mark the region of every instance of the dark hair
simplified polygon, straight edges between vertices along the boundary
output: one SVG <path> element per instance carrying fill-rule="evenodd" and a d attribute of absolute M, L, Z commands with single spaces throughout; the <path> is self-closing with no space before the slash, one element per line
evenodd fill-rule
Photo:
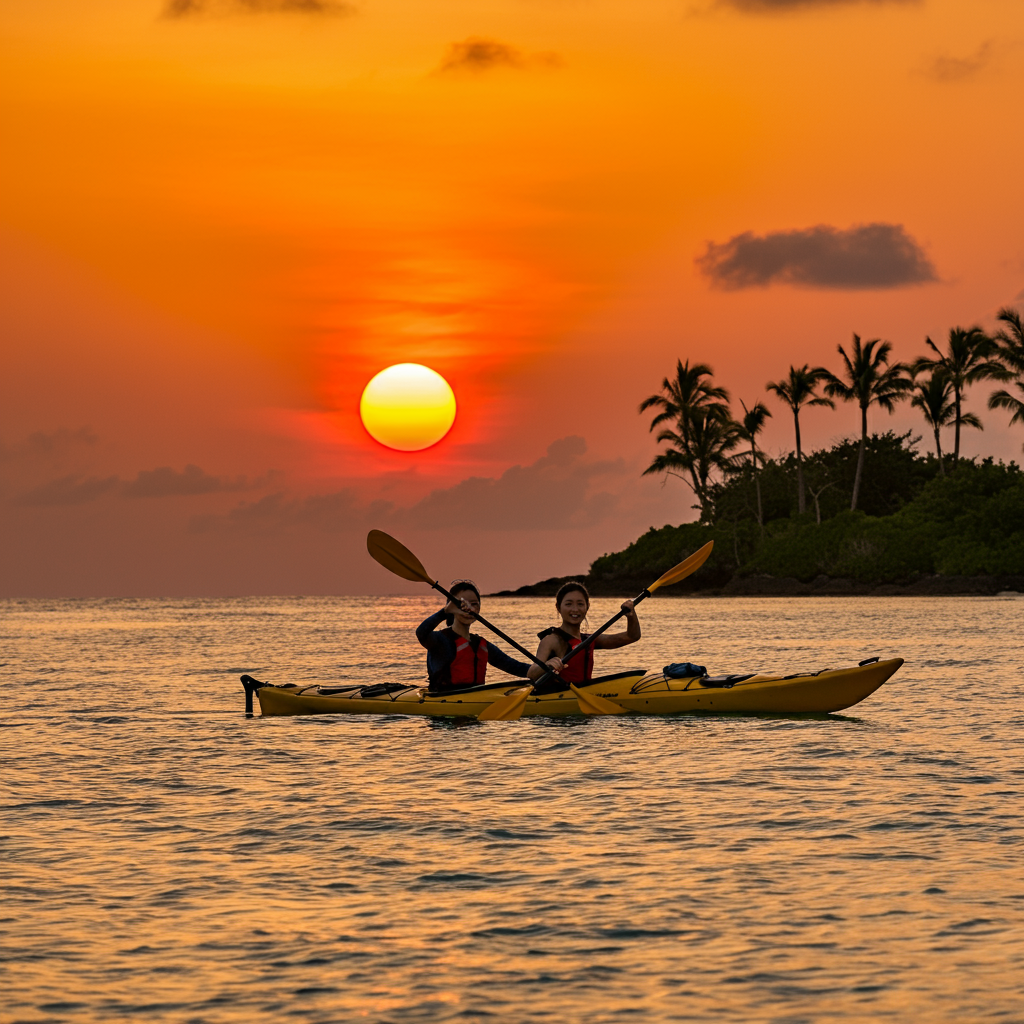
<path fill-rule="evenodd" d="M 571 581 L 562 585 L 557 592 L 556 597 L 556 608 L 559 608 L 562 601 L 567 594 L 574 591 L 578 591 L 582 593 L 589 609 L 590 596 L 586 587 L 581 582 Z"/>
<path fill-rule="evenodd" d="M 473 582 L 466 580 L 452 582 L 450 593 L 454 595 L 467 590 L 471 591 L 476 595 L 477 601 L 481 601 L 481 596 L 479 590 Z"/>

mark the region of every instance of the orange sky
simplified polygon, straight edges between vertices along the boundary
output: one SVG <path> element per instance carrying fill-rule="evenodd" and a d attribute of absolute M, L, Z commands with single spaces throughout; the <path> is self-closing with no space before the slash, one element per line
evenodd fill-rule
<path fill-rule="evenodd" d="M 439 575 L 475 575 L 489 589 L 579 569 L 649 526 L 691 517 L 686 489 L 637 476 L 655 450 L 636 407 L 679 357 L 712 362 L 719 380 L 749 404 L 793 362 L 835 363 L 835 346 L 853 333 L 890 338 L 905 359 L 956 324 L 989 324 L 1000 305 L 1024 302 L 1023 8 L 1018 0 L 887 2 L 498 0 L 488 3 L 306 0 L 189 0 L 6 0 L 2 17 L 4 133 L 2 220 L 4 347 L 0 423 L 3 448 L 4 594 L 362 593 L 402 590 L 364 555 L 364 529 L 376 524 L 405 538 Z M 696 262 L 709 243 L 828 225 L 842 231 L 874 222 L 901 227 L 935 280 L 717 288 Z M 425 453 L 386 452 L 358 424 L 358 395 L 373 373 L 399 361 L 426 362 L 451 381 L 460 406 L 455 428 Z M 980 388 L 970 403 L 987 428 L 966 434 L 966 452 L 1019 458 L 1021 435 L 985 408 Z M 821 445 L 856 428 L 853 409 L 808 413 L 805 443 Z M 789 419 L 779 409 L 766 434 L 770 451 L 791 446 Z M 908 408 L 873 427 L 922 428 Z"/>

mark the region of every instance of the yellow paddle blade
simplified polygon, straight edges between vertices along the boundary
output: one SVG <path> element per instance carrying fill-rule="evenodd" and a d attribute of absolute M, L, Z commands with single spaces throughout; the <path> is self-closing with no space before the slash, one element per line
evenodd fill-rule
<path fill-rule="evenodd" d="M 533 690 L 533 684 L 520 688 L 505 696 L 498 699 L 478 715 L 478 720 L 488 721 L 493 720 L 518 720 L 521 716 L 527 700 Z"/>
<path fill-rule="evenodd" d="M 371 530 L 367 536 L 367 549 L 371 556 L 379 563 L 394 574 L 411 581 L 433 583 L 422 564 L 411 551 L 388 534 L 378 530 Z"/>
<path fill-rule="evenodd" d="M 662 586 L 671 584 L 686 578 L 700 568 L 710 555 L 714 545 L 714 541 L 710 541 L 682 562 L 664 574 L 654 583 L 646 588 L 651 593 Z"/>
<path fill-rule="evenodd" d="M 607 699 L 580 689 L 574 684 L 570 684 L 570 688 L 577 698 L 581 711 L 585 714 L 597 715 L 620 714 L 628 713 L 627 709 Z"/>

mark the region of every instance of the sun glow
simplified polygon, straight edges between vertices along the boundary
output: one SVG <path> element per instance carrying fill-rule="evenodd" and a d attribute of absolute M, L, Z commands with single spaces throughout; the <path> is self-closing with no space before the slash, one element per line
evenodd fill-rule
<path fill-rule="evenodd" d="M 375 440 L 390 448 L 402 451 L 418 451 L 436 444 L 447 434 L 454 422 L 456 414 L 455 396 L 448 382 L 434 370 L 416 363 L 402 363 L 391 366 L 374 376 L 364 389 L 360 403 L 360 415 L 365 428 Z"/>

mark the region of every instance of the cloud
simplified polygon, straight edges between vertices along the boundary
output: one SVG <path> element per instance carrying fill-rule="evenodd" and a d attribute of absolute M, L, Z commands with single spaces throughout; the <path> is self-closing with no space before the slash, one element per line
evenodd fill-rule
<path fill-rule="evenodd" d="M 463 41 L 451 44 L 438 70 L 442 74 L 469 72 L 480 73 L 497 69 L 527 69 L 531 67 L 556 67 L 561 65 L 561 59 L 554 53 L 527 54 L 505 43 L 480 37 L 470 37 Z"/>
<path fill-rule="evenodd" d="M 471 477 L 450 488 L 434 491 L 401 515 L 410 525 L 423 529 L 443 529 L 459 523 L 475 529 L 498 530 L 541 529 L 573 529 L 593 525 L 607 516 L 615 500 L 608 492 L 589 493 L 593 481 L 602 476 L 624 474 L 624 462 L 588 462 L 583 459 L 588 447 L 582 437 L 570 436 L 551 443 L 545 456 L 527 467 L 513 466 L 497 479 Z"/>
<path fill-rule="evenodd" d="M 247 489 L 253 485 L 245 477 L 232 480 L 208 474 L 195 464 L 189 464 L 180 473 L 168 467 L 140 471 L 133 481 L 125 483 L 122 493 L 127 497 L 140 498 L 155 498 L 173 496 L 184 496 L 206 494 L 219 491 Z"/>
<path fill-rule="evenodd" d="M 86 503 L 111 494 L 126 498 L 156 498 L 188 496 L 253 489 L 279 481 L 282 474 L 272 471 L 257 479 L 219 477 L 208 474 L 196 465 L 188 464 L 181 473 L 168 467 L 139 471 L 134 480 L 124 481 L 118 476 L 84 478 L 80 475 L 70 475 L 46 482 L 19 496 L 14 503 L 22 505 L 68 505 Z"/>
<path fill-rule="evenodd" d="M 334 0 L 167 0 L 163 13 L 164 18 L 178 19 L 209 14 L 245 14 L 278 13 L 317 15 L 330 15 L 351 13 L 353 9 L 350 4 Z"/>
<path fill-rule="evenodd" d="M 16 499 L 16 504 L 32 506 L 66 506 L 90 502 L 116 490 L 120 482 L 117 476 L 103 478 L 91 477 L 83 479 L 80 475 L 70 475 L 41 484 Z"/>
<path fill-rule="evenodd" d="M 27 439 L 27 448 L 34 453 L 47 456 L 58 455 L 82 445 L 89 446 L 95 445 L 99 439 L 97 434 L 87 425 L 73 430 L 64 426 L 50 433 L 39 431 L 32 434 Z"/>
<path fill-rule="evenodd" d="M 220 529 L 237 530 L 249 533 L 271 533 L 298 528 L 311 527 L 327 533 L 343 532 L 363 527 L 375 509 L 380 517 L 386 517 L 394 507 L 389 501 L 366 505 L 360 503 L 354 490 L 346 488 L 329 494 L 311 496 L 304 499 L 289 498 L 281 492 L 268 495 L 256 501 L 242 503 L 225 515 L 208 515 L 195 517 L 190 524 L 190 532 L 202 533 Z"/>
<path fill-rule="evenodd" d="M 696 261 L 701 270 L 717 286 L 731 290 L 782 283 L 814 288 L 865 290 L 891 288 L 937 280 L 935 269 L 915 240 L 907 234 L 902 225 L 876 223 L 856 226 L 845 230 L 825 225 L 799 230 L 775 232 L 761 237 L 747 231 L 722 244 L 708 243 L 706 252 Z"/>
<path fill-rule="evenodd" d="M 918 0 L 718 0 L 717 6 L 724 7 L 730 7 L 745 13 L 765 13 L 780 12 L 816 8 L 831 8 L 843 6 L 850 6 L 856 3 L 870 3 L 878 5 L 884 3 L 912 3 Z"/>
<path fill-rule="evenodd" d="M 470 530 L 573 530 L 595 525 L 611 517 L 620 499 L 602 485 L 621 484 L 630 471 L 623 461 L 589 461 L 584 458 L 587 448 L 584 438 L 572 436 L 552 442 L 544 456 L 528 466 L 513 466 L 497 478 L 470 477 L 449 488 L 436 489 L 412 506 L 400 508 L 390 501 L 361 502 L 354 490 L 347 488 L 329 494 L 293 499 L 280 492 L 240 505 L 226 515 L 196 517 L 190 526 L 193 532 L 232 529 L 265 533 L 309 527 L 331 533 L 375 528 L 433 530 L 456 526 Z"/>
<path fill-rule="evenodd" d="M 991 41 L 986 41 L 970 56 L 959 58 L 944 54 L 938 57 L 927 67 L 925 74 L 936 82 L 951 83 L 966 81 L 974 78 L 990 64 L 994 55 L 994 49 Z"/>
<path fill-rule="evenodd" d="M 46 460 L 50 461 L 62 458 L 81 448 L 95 445 L 100 438 L 88 425 L 75 429 L 62 427 L 50 432 L 38 431 L 30 435 L 23 443 L 10 447 L 0 446 L 0 460 L 5 462 L 17 460 L 29 462 Z"/>

